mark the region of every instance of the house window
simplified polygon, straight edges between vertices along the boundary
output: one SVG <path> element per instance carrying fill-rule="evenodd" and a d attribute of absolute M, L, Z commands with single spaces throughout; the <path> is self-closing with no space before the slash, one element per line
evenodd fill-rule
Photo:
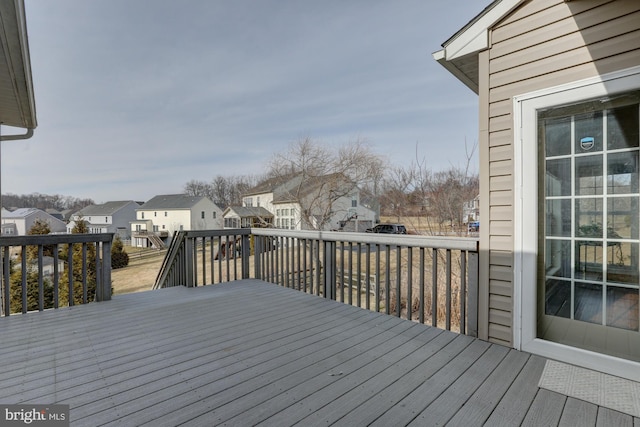
<path fill-rule="evenodd" d="M 351 205 L 351 207 L 357 207 L 357 196 L 353 195 L 355 196 L 352 196 Z"/>
<path fill-rule="evenodd" d="M 144 213 L 145 212 L 141 212 L 141 219 L 144 219 L 145 218 Z"/>
<path fill-rule="evenodd" d="M 163 223 L 162 228 L 164 230 L 166 228 L 164 224 Z"/>
<path fill-rule="evenodd" d="M 217 214 L 214 210 L 212 213 L 213 219 L 216 219 L 217 218 Z"/>
<path fill-rule="evenodd" d="M 168 216 L 168 212 L 166 210 L 164 213 L 165 218 L 166 217 Z"/>
<path fill-rule="evenodd" d="M 157 212 L 154 211 L 154 217 L 157 217 Z"/>
<path fill-rule="evenodd" d="M 260 207 L 260 197 L 257 197 L 256 206 L 259 207 Z"/>
<path fill-rule="evenodd" d="M 105 223 L 109 222 L 108 221 L 108 217 L 105 217 Z"/>
<path fill-rule="evenodd" d="M 253 205 L 253 203 L 252 198 L 246 198 L 245 201 L 245 206 L 248 207 L 252 207 Z"/>
<path fill-rule="evenodd" d="M 278 209 L 276 211 L 276 216 L 280 216 L 281 215 L 281 211 L 282 210 Z"/>

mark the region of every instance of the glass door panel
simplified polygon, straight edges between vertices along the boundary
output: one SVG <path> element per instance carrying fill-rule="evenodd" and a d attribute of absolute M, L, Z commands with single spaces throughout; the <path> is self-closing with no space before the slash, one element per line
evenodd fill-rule
<path fill-rule="evenodd" d="M 640 362 L 640 290 L 640 173 L 639 169 L 640 91 L 616 98 L 597 100 L 539 112 L 540 172 L 542 179 L 539 194 L 539 205 L 544 207 L 544 214 L 538 227 L 539 245 L 538 270 L 545 275 L 538 278 L 539 294 L 537 336 L 544 339 Z"/>

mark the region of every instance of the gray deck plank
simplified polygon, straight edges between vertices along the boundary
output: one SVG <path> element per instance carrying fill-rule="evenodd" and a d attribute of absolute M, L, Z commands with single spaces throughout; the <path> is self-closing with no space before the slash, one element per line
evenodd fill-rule
<path fill-rule="evenodd" d="M 391 407 L 380 417 L 371 424 L 373 426 L 388 426 L 393 424 L 404 425 L 409 425 L 412 420 L 425 409 L 425 407 L 434 401 L 458 379 L 468 368 L 482 357 L 491 346 L 489 343 L 481 341 L 474 341 L 458 355 L 453 358 L 432 376 L 422 383 L 408 394 L 398 404 Z"/>
<path fill-rule="evenodd" d="M 634 420 L 632 416 L 610 409 L 601 407 L 598 410 L 596 425 L 598 427 L 609 427 L 613 426 L 620 427 L 633 427 Z"/>
<path fill-rule="evenodd" d="M 588 402 L 569 397 L 566 402 L 562 416 L 558 425 L 560 427 L 592 427 L 596 425 L 596 422 L 598 410 L 597 406 Z"/>
<path fill-rule="evenodd" d="M 276 381 L 288 375 L 295 375 L 300 372 L 306 372 L 309 368 L 322 363 L 327 358 L 337 353 L 347 351 L 358 344 L 372 341 L 376 338 L 375 334 L 368 325 L 363 324 L 361 328 L 352 328 L 340 337 L 339 333 L 316 346 L 311 346 L 299 352 L 288 352 L 280 346 L 275 349 L 281 351 L 281 355 L 275 354 L 265 361 L 260 362 L 259 355 L 255 357 L 258 361 L 253 361 L 249 358 L 241 360 L 237 363 L 237 370 L 232 366 L 225 366 L 223 370 L 217 369 L 211 372 L 203 373 L 189 382 L 192 390 L 198 391 L 199 400 L 184 402 L 175 401 L 167 403 L 161 401 L 157 403 L 158 411 L 154 414 L 173 424 L 185 421 L 194 416 L 200 406 L 204 404 L 208 408 L 220 406 L 241 398 L 245 399 L 248 394 L 256 391 L 263 392 Z M 152 424 L 154 419 L 145 414 L 133 414 L 130 420 L 142 423 L 149 420 Z M 152 405 L 157 399 L 148 395 L 138 398 L 147 408 Z M 380 327 L 392 330 L 398 323 L 393 322 L 382 322 Z M 181 390 L 173 390 L 169 399 L 175 394 Z M 186 410 L 178 413 L 175 407 Z M 359 334 L 354 339 L 353 333 Z M 123 411 L 127 410 L 125 404 Z"/>
<path fill-rule="evenodd" d="M 245 399 L 231 402 L 213 411 L 193 420 L 195 424 L 201 423 L 206 419 L 211 419 L 221 425 L 234 425 L 238 423 L 253 425 L 276 414 L 301 400 L 315 391 L 336 383 L 339 388 L 349 387 L 349 379 L 361 377 L 360 369 L 366 369 L 375 364 L 383 357 L 388 357 L 391 363 L 398 360 L 395 350 L 414 339 L 423 329 L 413 323 L 408 330 L 388 331 L 378 334 L 379 341 L 373 345 L 368 342 L 358 346 L 349 354 L 343 354 L 327 359 L 325 363 L 317 363 L 302 375 L 290 376 L 281 381 L 271 384 L 271 391 L 267 394 L 260 392 L 250 394 L 253 399 Z"/>
<path fill-rule="evenodd" d="M 218 338 L 217 346 L 227 348 L 235 346 L 237 347 L 239 343 L 253 337 L 259 337 L 261 341 L 268 342 L 277 338 L 276 333 L 271 323 L 259 325 L 258 331 L 250 330 L 252 336 L 237 336 L 238 332 L 234 330 L 231 331 L 225 330 L 223 337 L 226 339 Z M 140 376 L 144 371 L 159 372 L 163 376 L 165 373 L 166 357 L 157 364 L 146 364 L 138 370 L 137 374 Z M 125 380 L 129 379 L 131 369 L 121 363 L 115 368 L 120 371 L 121 375 Z M 323 309 L 313 312 L 307 309 L 299 313 L 304 313 L 309 316 L 312 321 L 315 315 L 319 316 L 323 316 Z M 119 379 L 117 372 L 110 372 L 110 381 L 115 384 Z M 187 356 L 187 361 L 192 357 L 198 356 L 199 354 L 193 354 L 193 349 L 191 353 L 182 356 L 183 360 Z M 200 338 L 196 344 L 202 347 L 207 341 Z M 176 366 L 180 360 L 172 357 L 172 368 Z M 57 384 L 56 393 L 59 394 L 65 389 L 61 389 L 62 384 Z M 33 390 L 40 393 L 39 397 L 47 397 L 42 395 L 43 387 Z M 271 336 L 267 337 L 260 337 L 265 331 L 270 331 Z M 291 329 L 285 331 L 281 331 L 281 335 L 288 335 L 292 333 Z M 301 334 L 306 335 L 308 330 L 302 327 Z M 336 304 L 332 309 L 339 310 L 344 310 Z M 83 377 L 74 376 L 73 379 L 85 380 Z M 73 369 L 74 365 L 70 365 L 70 372 L 73 376 Z M 165 325 L 158 325 L 161 330 L 166 329 Z M 203 352 L 210 353 L 211 349 L 204 349 Z M 180 346 L 175 349 L 179 351 L 184 348 Z M 151 341 L 148 345 L 155 346 Z M 233 338 L 231 341 L 226 338 Z M 276 313 L 273 317 L 277 317 Z M 89 361 L 94 363 L 96 361 Z M 61 374 L 57 372 L 57 375 Z"/>
<path fill-rule="evenodd" d="M 363 425 L 483 425 L 627 425 L 640 427 L 639 419 L 536 387 L 545 362 L 542 358 L 393 317 L 250 279 L 236 282 L 196 288 L 178 288 L 116 296 L 112 301 L 0 318 L 0 359 L 0 399 L 4 404 L 21 402 L 70 403 L 72 426 L 123 425 L 215 425 Z"/>
<path fill-rule="evenodd" d="M 522 426 L 528 426 L 532 427 L 543 426 L 553 426 L 558 424 L 562 416 L 567 397 L 558 393 L 544 389 L 539 389 L 529 410 L 523 421 Z"/>
<path fill-rule="evenodd" d="M 493 345 L 474 363 L 449 387 L 444 391 L 419 414 L 409 425 L 414 426 L 435 425 L 445 425 L 466 403 L 473 394 L 484 382 L 509 352 L 507 348 L 497 345 Z"/>
<path fill-rule="evenodd" d="M 418 334 L 408 341 L 396 346 L 390 341 L 384 344 L 389 347 L 389 352 L 352 372 L 346 372 L 340 380 L 320 388 L 316 386 L 317 377 L 307 385 L 306 396 L 298 399 L 289 406 L 266 419 L 266 424 L 293 424 L 301 421 L 310 414 L 319 413 L 325 414 L 324 423 L 330 423 L 338 414 L 337 407 L 340 402 L 344 402 L 347 406 L 353 406 L 354 402 L 348 397 L 349 393 L 364 396 L 370 395 L 389 384 L 418 363 L 417 361 L 410 363 L 410 357 L 442 332 L 432 328 L 426 329 L 420 326 L 416 326 L 413 331 Z M 304 420 L 301 424 L 310 425 L 310 420 Z"/>
<path fill-rule="evenodd" d="M 373 396 L 362 404 L 354 408 L 338 421 L 340 425 L 368 425 L 372 423 L 392 407 L 399 405 L 401 400 L 438 372 L 443 367 L 469 347 L 474 341 L 465 336 L 458 336 L 451 340 L 448 335 L 438 335 L 446 340 L 445 345 L 440 347 L 442 343 L 434 339 L 434 346 L 426 346 L 425 361 L 389 386 L 379 391 Z"/>
<path fill-rule="evenodd" d="M 545 359 L 537 356 L 531 356 L 511 385 L 488 419 L 485 425 L 494 426 L 509 426 L 520 425 L 533 401 L 538 390 L 537 386 L 545 364 Z"/>
<path fill-rule="evenodd" d="M 530 355 L 526 353 L 519 352 L 515 350 L 510 350 L 509 352 L 487 379 L 475 392 L 464 405 L 449 422 L 448 425 L 455 426 L 472 426 L 484 424 L 496 407 L 528 360 Z"/>

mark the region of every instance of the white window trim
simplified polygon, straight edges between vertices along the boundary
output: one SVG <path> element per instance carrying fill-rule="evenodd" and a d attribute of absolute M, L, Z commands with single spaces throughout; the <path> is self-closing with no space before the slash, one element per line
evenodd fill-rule
<path fill-rule="evenodd" d="M 537 252 L 537 207 L 538 199 L 537 176 L 538 172 L 537 161 L 537 111 L 542 109 L 640 89 L 640 66 L 607 74 L 517 96 L 513 98 L 514 113 L 514 218 L 516 226 L 514 232 L 514 315 L 513 319 L 514 345 L 517 349 L 564 361 L 640 382 L 640 363 L 576 348 L 536 338 L 537 294 L 536 262 Z M 524 286 L 525 279 L 530 284 L 533 277 L 534 286 Z"/>

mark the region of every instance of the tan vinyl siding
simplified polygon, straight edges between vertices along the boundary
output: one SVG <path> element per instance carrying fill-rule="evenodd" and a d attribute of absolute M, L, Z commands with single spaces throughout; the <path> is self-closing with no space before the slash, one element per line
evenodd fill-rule
<path fill-rule="evenodd" d="M 488 90 L 487 120 L 488 124 L 487 158 L 488 167 L 482 179 L 487 180 L 489 223 L 487 240 L 489 255 L 484 258 L 488 275 L 488 339 L 495 342 L 512 345 L 513 238 L 514 231 L 513 186 L 513 107 L 512 100 L 514 96 L 635 66 L 640 65 L 640 0 L 584 0 L 568 2 L 561 0 L 532 0 L 524 3 L 490 30 L 491 47 L 488 52 L 488 64 L 481 62 L 480 67 L 487 66 L 488 70 L 480 72 L 480 76 L 488 76 L 488 82 L 481 82 Z"/>

